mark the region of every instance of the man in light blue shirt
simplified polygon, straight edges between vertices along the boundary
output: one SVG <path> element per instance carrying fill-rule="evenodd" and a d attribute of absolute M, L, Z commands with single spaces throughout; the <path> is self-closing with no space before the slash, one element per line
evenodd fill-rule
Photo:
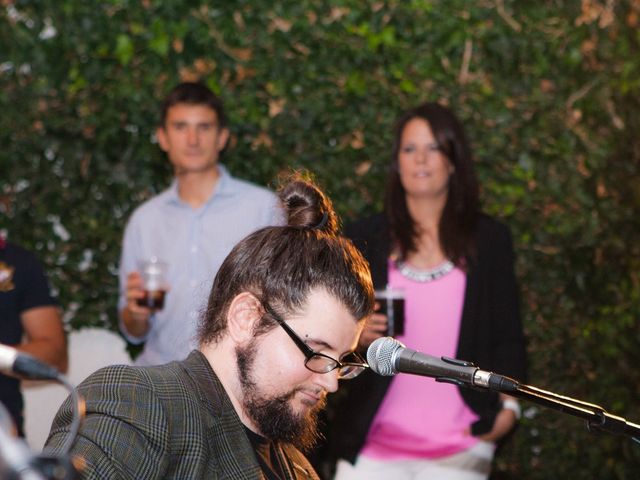
<path fill-rule="evenodd" d="M 219 266 L 236 243 L 260 227 L 283 224 L 283 215 L 276 196 L 266 189 L 232 177 L 217 161 L 229 138 L 222 102 L 207 87 L 198 83 L 182 83 L 172 90 L 162 105 L 161 123 L 157 130 L 159 145 L 166 153 L 174 168 L 175 179 L 168 189 L 139 206 L 132 215 L 125 230 L 120 266 L 120 329 L 131 343 L 144 343 L 143 353 L 135 360 L 138 365 L 152 365 L 182 359 L 196 346 L 196 327 L 198 318 L 206 304 L 207 295 Z M 168 292 L 162 309 L 154 310 L 139 304 L 144 295 L 140 263 L 155 257 L 167 265 Z"/>

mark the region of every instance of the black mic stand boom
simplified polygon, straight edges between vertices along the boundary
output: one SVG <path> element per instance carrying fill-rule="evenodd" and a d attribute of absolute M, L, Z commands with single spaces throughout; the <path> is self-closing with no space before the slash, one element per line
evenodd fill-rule
<path fill-rule="evenodd" d="M 629 422 L 622 417 L 610 414 L 603 407 L 541 389 L 536 387 L 520 383 L 506 376 L 491 374 L 497 377 L 491 383 L 482 385 L 488 388 L 515 397 L 531 401 L 544 406 L 586 420 L 588 431 L 603 431 L 618 435 L 627 435 L 640 444 L 640 425 Z M 437 381 L 452 383 L 463 386 L 469 386 L 451 378 L 439 377 Z M 461 361 L 443 357 L 442 361 L 455 362 Z M 468 366 L 473 366 L 468 362 L 461 362 Z"/>
<path fill-rule="evenodd" d="M 630 436 L 634 440 L 640 443 L 640 425 L 629 422 L 623 418 L 609 413 L 601 406 L 581 401 L 567 396 L 563 396 L 525 384 L 518 384 L 516 390 L 502 392 L 513 396 L 528 400 L 564 413 L 572 415 L 585 420 L 589 431 L 595 430 L 608 432 L 613 434 Z"/>

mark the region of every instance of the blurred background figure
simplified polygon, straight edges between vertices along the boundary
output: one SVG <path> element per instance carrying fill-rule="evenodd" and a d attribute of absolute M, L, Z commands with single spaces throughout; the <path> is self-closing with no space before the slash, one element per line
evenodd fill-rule
<path fill-rule="evenodd" d="M 405 292 L 405 332 L 395 336 L 408 347 L 437 356 L 447 356 L 474 362 L 477 366 L 522 380 L 526 377 L 525 341 L 521 323 L 511 235 L 507 227 L 481 212 L 478 186 L 471 152 L 460 123 L 449 109 L 434 103 L 426 103 L 404 113 L 397 122 L 394 148 L 387 181 L 386 212 L 359 221 L 347 227 L 346 232 L 369 262 L 376 291 L 388 287 Z M 382 377 L 368 371 L 349 384 L 332 405 L 325 453 L 330 464 L 338 458 L 336 479 L 404 479 L 423 478 L 480 480 L 488 477 L 496 443 L 514 428 L 520 408 L 514 398 L 501 397 L 495 392 L 461 389 L 449 384 L 436 383 L 433 379 L 401 374 L 396 377 Z M 368 322 L 358 345 L 363 353 L 374 339 L 387 335 L 387 316 L 379 310 Z"/>
<path fill-rule="evenodd" d="M 230 136 L 222 101 L 202 83 L 185 82 L 176 86 L 163 101 L 157 135 L 160 146 L 167 155 L 174 169 L 175 180 L 168 189 L 144 203 L 133 212 L 125 231 L 120 266 L 120 328 L 126 339 L 135 344 L 144 343 L 143 351 L 135 362 L 140 365 L 154 365 L 184 358 L 196 345 L 196 325 L 214 276 L 225 257 L 237 242 L 254 231 L 265 226 L 282 224 L 283 220 L 276 195 L 266 189 L 235 178 L 218 162 Z"/>
<path fill-rule="evenodd" d="M 11 346 L 53 366 L 62 372 L 67 370 L 67 351 L 66 340 L 59 308 L 56 302 L 51 296 L 47 278 L 40 263 L 32 253 L 7 241 L 0 237 L 0 343 Z M 23 399 L 20 389 L 20 379 L 0 374 L 0 401 L 4 404 L 14 420 L 17 433 L 24 437 Z"/>

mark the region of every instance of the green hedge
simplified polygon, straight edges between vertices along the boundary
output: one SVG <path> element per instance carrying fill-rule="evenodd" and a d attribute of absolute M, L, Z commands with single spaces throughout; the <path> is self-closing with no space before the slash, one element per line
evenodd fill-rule
<path fill-rule="evenodd" d="M 632 421 L 639 421 L 640 269 L 640 114 L 640 1 L 543 1 L 307 0 L 261 2 L 177 0 L 43 1 L 0 1 L 0 227 L 13 239 L 37 251 L 51 275 L 71 330 L 94 324 L 115 329 L 118 259 L 123 225 L 134 207 L 166 186 L 172 174 L 153 139 L 158 100 L 180 79 L 201 79 L 222 95 L 229 110 L 234 137 L 224 160 L 235 175 L 270 185 L 279 172 L 292 167 L 311 169 L 331 195 L 345 220 L 378 209 L 391 142 L 390 126 L 398 112 L 423 100 L 447 101 L 463 119 L 475 148 L 486 211 L 503 218 L 514 230 L 532 370 L 530 384 L 595 403 Z M 526 403 L 526 419 L 515 437 L 498 456 L 498 471 L 508 478 L 638 478 L 640 446 L 625 438 L 588 433 L 580 420 Z"/>

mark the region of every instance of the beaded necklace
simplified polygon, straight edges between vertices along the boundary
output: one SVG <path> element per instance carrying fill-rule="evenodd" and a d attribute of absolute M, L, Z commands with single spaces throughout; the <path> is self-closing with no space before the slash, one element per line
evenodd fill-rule
<path fill-rule="evenodd" d="M 403 276 L 414 281 L 424 283 L 439 279 L 453 270 L 455 266 L 450 260 L 447 260 L 441 264 L 433 268 L 425 270 L 414 268 L 402 261 L 398 260 L 396 262 L 396 267 Z"/>

